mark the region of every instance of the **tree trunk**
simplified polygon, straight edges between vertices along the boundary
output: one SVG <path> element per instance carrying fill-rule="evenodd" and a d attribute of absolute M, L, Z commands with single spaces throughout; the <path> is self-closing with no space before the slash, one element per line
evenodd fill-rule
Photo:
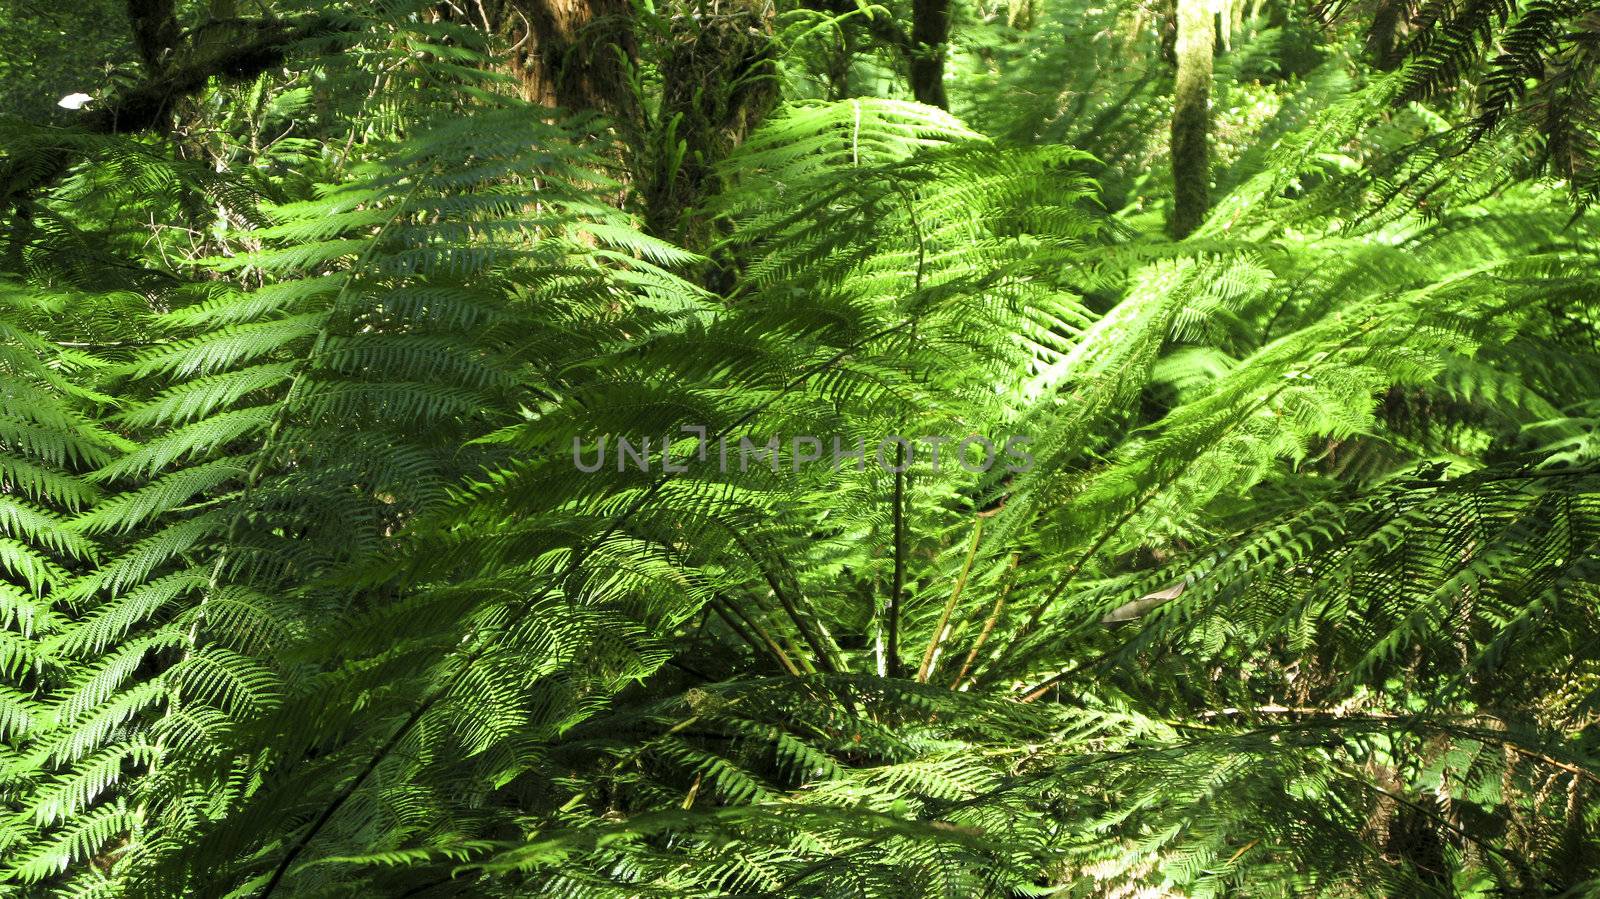
<path fill-rule="evenodd" d="M 722 0 L 718 3 L 697 1 L 689 5 L 694 15 L 673 17 L 665 50 L 658 63 L 662 79 L 662 100 L 645 159 L 648 170 L 635 173 L 645 202 L 646 231 L 694 250 L 705 250 L 713 240 L 711 225 L 695 209 L 716 187 L 716 166 L 760 123 L 778 99 L 775 45 L 772 32 L 772 6 L 760 0 Z"/>
<path fill-rule="evenodd" d="M 148 73 L 153 76 L 161 74 L 168 61 L 167 57 L 179 42 L 182 32 L 176 18 L 174 0 L 127 0 L 126 7 L 135 47 Z"/>
<path fill-rule="evenodd" d="M 637 57 L 632 27 L 632 8 L 627 0 L 486 0 L 481 6 L 488 24 L 507 38 L 512 45 L 511 68 L 520 81 L 523 98 L 547 106 L 599 111 L 622 122 L 631 122 L 637 105 L 623 60 Z"/>
<path fill-rule="evenodd" d="M 1391 71 L 1397 68 L 1401 61 L 1400 30 L 1407 7 L 1407 0 L 1379 0 L 1367 38 L 1367 48 L 1376 67 L 1384 71 Z"/>
<path fill-rule="evenodd" d="M 918 102 L 947 109 L 948 103 L 944 85 L 944 71 L 950 27 L 950 0 L 913 0 L 913 17 L 910 52 L 910 81 L 913 94 Z"/>
<path fill-rule="evenodd" d="M 1203 220 L 1208 206 L 1209 156 L 1208 148 L 1209 103 L 1215 35 L 1214 17 L 1209 0 L 1177 0 L 1176 73 L 1170 150 L 1174 184 L 1174 202 L 1168 229 L 1179 240 L 1194 231 Z"/>
<path fill-rule="evenodd" d="M 715 166 L 759 123 L 777 99 L 775 50 L 770 4 L 753 0 L 676 0 L 655 14 L 635 13 L 630 0 L 482 0 L 483 24 L 511 45 L 510 67 L 520 83 L 523 98 L 546 106 L 603 114 L 616 126 L 633 196 L 639 201 L 647 232 L 699 250 L 712 242 L 711 225 L 695 212 L 707 194 L 715 190 Z M 644 110 L 629 81 L 629 67 L 642 57 L 660 73 L 662 93 L 658 110 Z"/>

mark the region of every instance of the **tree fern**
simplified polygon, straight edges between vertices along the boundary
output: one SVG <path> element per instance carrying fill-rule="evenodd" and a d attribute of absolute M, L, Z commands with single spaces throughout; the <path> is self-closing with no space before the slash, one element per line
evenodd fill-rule
<path fill-rule="evenodd" d="M 570 36 L 516 4 L 330 8 L 331 31 L 273 49 L 273 61 L 165 95 L 139 135 L 31 125 L 1 134 L 0 296 L 0 883 L 17 896 L 755 896 L 1488 895 L 1592 891 L 1597 521 L 1594 238 L 1567 198 L 1583 187 L 1584 44 L 1578 7 L 1385 6 L 1368 48 L 1406 37 L 1410 61 L 1359 62 L 1361 34 L 1327 33 L 1277 3 L 1227 9 L 1216 67 L 1211 210 L 1182 242 L 1161 235 L 1167 89 L 1161 16 L 1136 8 L 971 7 L 955 19 L 948 111 L 855 93 L 906 60 L 886 10 L 785 6 L 774 19 L 692 4 L 640 9 Z M 798 98 L 679 146 L 671 123 L 556 113 L 502 98 L 501 50 L 519 76 L 567 63 L 547 51 L 605 33 L 633 86 L 605 108 L 625 117 L 724 97 L 682 72 L 734 70 L 758 53 L 745 89 Z M 134 12 L 194 24 L 107 98 L 136 96 L 196 59 L 206 37 L 254 27 L 217 6 Z M 646 235 L 628 208 L 672 182 L 675 223 L 704 256 Z M 1540 139 L 1504 125 L 1534 111 L 1571 126 Z M 260 10 L 296 22 L 321 12 L 280 0 Z M 1491 73 L 1471 107 L 1455 87 L 1473 71 Z M 1149 65 L 1101 63 L 1108 46 Z"/>

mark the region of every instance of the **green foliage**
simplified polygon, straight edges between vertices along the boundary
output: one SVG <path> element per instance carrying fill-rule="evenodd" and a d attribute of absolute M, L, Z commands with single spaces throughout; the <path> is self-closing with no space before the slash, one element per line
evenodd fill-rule
<path fill-rule="evenodd" d="M 1593 895 L 1600 880 L 1595 712 L 1600 696 L 1600 314 L 1595 235 L 1507 119 L 1524 96 L 1500 75 L 1468 109 L 1443 90 L 1506 28 L 1496 70 L 1530 77 L 1571 9 L 1421 8 L 1408 67 L 1383 75 L 1275 5 L 1225 10 L 1214 210 L 1186 241 L 1163 238 L 1156 179 L 1169 107 L 1159 25 L 1136 7 L 958 7 L 951 112 L 836 88 L 869 81 L 863 11 L 784 8 L 771 61 L 788 100 L 739 133 L 696 135 L 695 177 L 664 170 L 673 132 L 511 101 L 491 4 L 454 14 L 406 3 L 324 11 L 342 30 L 284 49 L 282 64 L 194 88 L 156 134 L 125 135 L 21 122 L 0 133 L 6 228 L 0 260 L 0 894 L 24 896 L 658 896 Z M 674 24 L 677 7 L 640 11 L 638 36 L 710 47 L 723 19 Z M 666 182 L 703 255 L 647 234 L 650 190 Z M 683 90 L 681 45 L 642 52 L 634 90 Z M 740 7 L 741 48 L 762 45 L 762 20 Z M 1083 46 L 1104 44 L 1138 64 L 1096 67 Z M 656 117 L 698 100 L 691 90 L 642 104 Z M 226 5 L 176 14 L 221 28 Z M 994 464 L 972 465 L 979 437 L 993 444 Z"/>

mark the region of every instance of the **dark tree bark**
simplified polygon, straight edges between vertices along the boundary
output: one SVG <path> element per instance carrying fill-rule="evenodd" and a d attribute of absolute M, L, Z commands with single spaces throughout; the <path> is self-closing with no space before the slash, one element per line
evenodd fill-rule
<path fill-rule="evenodd" d="M 664 90 L 649 156 L 653 169 L 641 177 L 647 231 L 693 249 L 703 249 L 712 241 L 711 224 L 695 213 L 697 205 L 716 189 L 715 168 L 760 123 L 778 99 L 775 46 L 772 35 L 772 8 L 760 0 L 722 0 L 718 3 L 696 2 L 693 16 L 674 18 L 660 66 Z"/>
<path fill-rule="evenodd" d="M 158 74 L 165 68 L 168 56 L 180 41 L 181 29 L 176 19 L 174 0 L 127 0 L 126 5 L 129 22 L 133 34 L 135 47 L 148 73 Z"/>
<path fill-rule="evenodd" d="M 850 72 L 857 49 L 856 40 L 856 32 L 852 29 L 842 29 L 841 44 L 837 53 L 829 53 L 826 74 L 829 87 L 828 96 L 829 101 L 839 101 L 852 96 L 850 84 Z"/>
<path fill-rule="evenodd" d="M 1208 134 L 1210 121 L 1209 104 L 1215 36 L 1215 22 L 1208 0 L 1177 0 L 1176 74 L 1170 150 L 1174 189 L 1174 203 L 1168 227 L 1173 236 L 1180 239 L 1192 233 L 1202 222 L 1208 208 L 1209 176 Z"/>
<path fill-rule="evenodd" d="M 910 83 L 914 97 L 919 102 L 944 109 L 949 108 L 944 83 L 944 74 L 951 19 L 950 0 L 913 0 L 913 20 L 909 55 Z"/>
<path fill-rule="evenodd" d="M 944 83 L 944 74 L 951 23 L 951 0 L 913 0 L 912 32 L 908 34 L 892 17 L 884 14 L 851 17 L 851 23 L 861 23 L 875 41 L 899 54 L 908 64 L 910 85 L 914 97 L 920 102 L 947 109 L 948 103 Z M 858 10 L 851 0 L 801 0 L 807 8 L 839 16 L 848 15 Z"/>
<path fill-rule="evenodd" d="M 598 111 L 622 122 L 632 121 L 638 105 L 627 79 L 626 61 L 638 58 L 633 33 L 633 12 L 629 0 L 484 0 L 482 8 L 489 25 L 512 44 L 511 67 L 521 83 L 522 98 L 547 106 Z"/>
<path fill-rule="evenodd" d="M 647 232 L 695 249 L 704 246 L 710 237 L 709 225 L 694 210 L 714 188 L 715 166 L 760 122 L 777 98 L 770 4 L 754 0 L 678 0 L 658 21 L 666 26 L 659 31 L 641 26 L 629 0 L 482 0 L 483 22 L 512 46 L 510 64 L 526 100 L 548 106 L 605 115 L 622 138 L 634 196 L 640 198 Z M 628 68 L 643 55 L 656 65 L 663 84 L 658 113 L 650 116 L 640 105 L 628 78 Z M 653 41 L 641 47 L 635 31 Z"/>
<path fill-rule="evenodd" d="M 1375 66 L 1383 71 L 1391 71 L 1398 67 L 1402 59 L 1400 36 L 1400 29 L 1409 9 L 1409 0 L 1378 0 L 1370 29 L 1367 36 L 1367 49 Z"/>

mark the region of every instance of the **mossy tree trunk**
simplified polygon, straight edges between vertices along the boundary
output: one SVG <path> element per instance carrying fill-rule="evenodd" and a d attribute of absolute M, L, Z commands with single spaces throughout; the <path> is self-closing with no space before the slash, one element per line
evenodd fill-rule
<path fill-rule="evenodd" d="M 696 209 L 715 186 L 715 167 L 769 111 L 778 97 L 770 5 L 751 0 L 677 0 L 653 14 L 634 9 L 629 0 L 485 0 L 486 24 L 512 46 L 511 65 L 525 99 L 547 106 L 601 113 L 615 126 L 623 146 L 621 158 L 629 173 L 629 193 L 639 201 L 647 232 L 699 250 L 711 243 L 710 225 Z M 661 88 L 659 104 L 653 111 L 642 106 L 628 75 L 635 64 L 657 70 Z"/>
<path fill-rule="evenodd" d="M 521 84 L 524 100 L 571 110 L 596 110 L 621 121 L 632 120 L 637 103 L 627 77 L 626 59 L 636 58 L 637 50 L 633 34 L 633 10 L 628 0 L 501 0 L 485 4 L 487 23 L 512 43 L 511 65 Z"/>
<path fill-rule="evenodd" d="M 778 100 L 776 61 L 778 52 L 773 36 L 773 7 L 758 0 L 724 0 L 718 3 L 691 0 L 692 15 L 672 16 L 664 49 L 656 56 L 662 82 L 660 108 L 635 167 L 639 190 L 644 200 L 645 230 L 700 252 L 715 241 L 711 223 L 697 210 L 706 196 L 717 190 L 716 167 L 765 117 Z"/>
<path fill-rule="evenodd" d="M 909 68 L 912 92 L 917 102 L 948 109 L 948 103 L 944 83 L 945 62 L 950 30 L 951 12 L 949 0 L 914 0 Z"/>
<path fill-rule="evenodd" d="M 1375 66 L 1384 71 L 1391 71 L 1397 68 L 1402 60 L 1401 30 L 1408 5 L 1405 0 L 1379 0 L 1367 36 L 1367 49 Z"/>
<path fill-rule="evenodd" d="M 1177 63 L 1170 148 L 1174 185 L 1174 201 L 1168 228 L 1174 237 L 1183 238 L 1193 232 L 1203 220 L 1208 207 L 1209 167 L 1208 135 L 1210 123 L 1209 99 L 1213 69 L 1215 34 L 1214 16 L 1210 0 L 1178 0 L 1176 8 L 1177 28 L 1175 51 Z"/>
<path fill-rule="evenodd" d="M 168 55 L 179 42 L 182 36 L 182 30 L 177 20 L 174 0 L 127 0 L 126 6 L 130 29 L 134 38 L 134 46 L 147 72 L 152 76 L 160 75 L 167 65 Z"/>

